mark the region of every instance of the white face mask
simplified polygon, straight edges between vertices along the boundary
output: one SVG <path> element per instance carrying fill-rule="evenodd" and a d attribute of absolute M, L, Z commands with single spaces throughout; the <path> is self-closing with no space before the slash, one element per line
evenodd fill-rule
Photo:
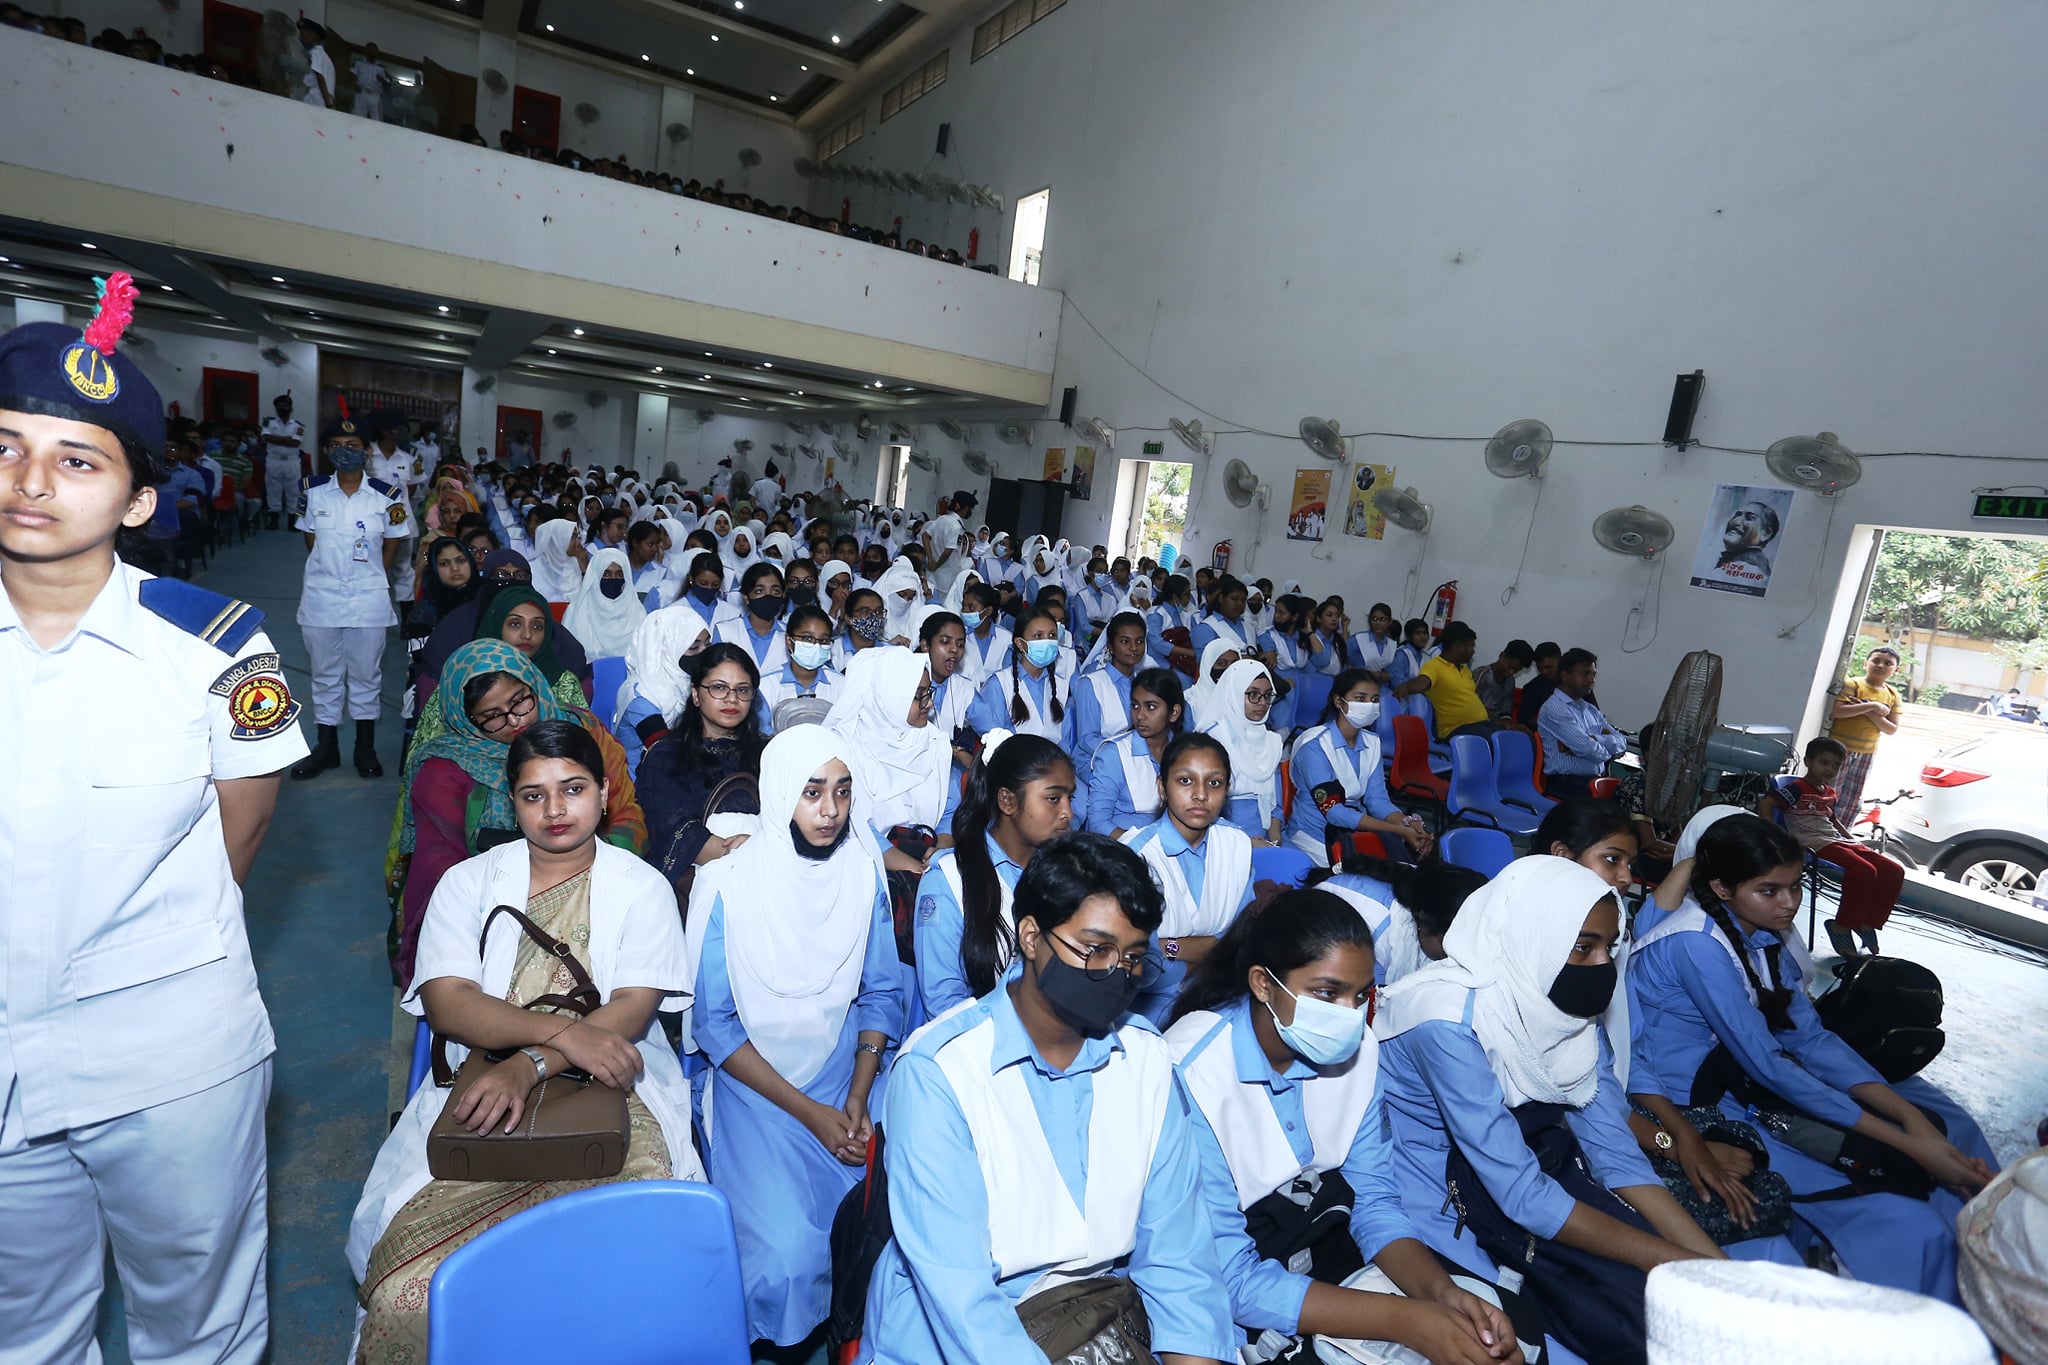
<path fill-rule="evenodd" d="M 1347 703 L 1345 710 L 1345 718 L 1353 726 L 1360 729 L 1368 728 L 1374 725 L 1379 717 L 1381 704 L 1376 701 Z"/>

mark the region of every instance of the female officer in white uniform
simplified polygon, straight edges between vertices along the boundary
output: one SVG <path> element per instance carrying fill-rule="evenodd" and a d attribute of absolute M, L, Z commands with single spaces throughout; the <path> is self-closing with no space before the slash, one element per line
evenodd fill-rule
<path fill-rule="evenodd" d="M 137 1359 L 256 1362 L 267 1348 L 265 1115 L 273 1040 L 245 938 L 241 888 L 273 812 L 280 771 L 306 753 L 294 703 L 256 609 L 173 579 L 157 579 L 116 560 L 116 535 L 149 523 L 164 431 L 160 396 L 115 346 L 132 312 L 133 281 L 117 273 L 85 334 L 56 323 L 31 323 L 0 338 L 0 754 L 0 1020 L 0 1341 L 0 1365 L 88 1360 L 108 1242 L 125 1289 L 130 1346 Z"/>

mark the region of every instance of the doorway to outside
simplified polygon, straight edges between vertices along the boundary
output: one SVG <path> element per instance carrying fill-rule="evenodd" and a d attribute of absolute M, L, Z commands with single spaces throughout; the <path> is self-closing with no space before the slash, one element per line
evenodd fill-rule
<path fill-rule="evenodd" d="M 1049 209 L 1049 187 L 1023 197 L 1018 201 L 1012 241 L 1008 278 L 1036 286 L 1039 282 L 1042 250 Z"/>
<path fill-rule="evenodd" d="M 1163 545 L 1182 546 L 1192 477 L 1191 464 L 1147 459 L 1119 461 L 1116 504 L 1111 531 L 1111 544 L 1122 546 L 1119 552 L 1134 561 L 1143 555 L 1158 559 Z"/>
<path fill-rule="evenodd" d="M 875 499 L 882 507 L 899 508 L 904 506 L 907 498 L 910 469 L 910 445 L 886 444 L 880 448 Z"/>

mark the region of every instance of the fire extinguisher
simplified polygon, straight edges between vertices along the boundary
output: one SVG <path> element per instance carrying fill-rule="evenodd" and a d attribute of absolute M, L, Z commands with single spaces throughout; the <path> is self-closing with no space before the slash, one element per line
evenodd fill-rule
<path fill-rule="evenodd" d="M 1457 592 L 1457 580 L 1452 580 L 1439 585 L 1436 590 L 1427 613 L 1432 639 L 1440 638 L 1445 627 L 1453 619 Z"/>
<path fill-rule="evenodd" d="M 966 259 L 970 261 L 976 260 L 978 256 L 979 229 L 977 227 L 970 230 Z"/>
<path fill-rule="evenodd" d="M 1219 573 L 1228 573 L 1233 547 L 1232 540 L 1225 539 L 1217 542 L 1212 550 L 1211 568 Z"/>

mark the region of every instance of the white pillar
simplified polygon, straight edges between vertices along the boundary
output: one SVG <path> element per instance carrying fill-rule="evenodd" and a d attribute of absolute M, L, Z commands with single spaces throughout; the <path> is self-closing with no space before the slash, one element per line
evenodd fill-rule
<path fill-rule="evenodd" d="M 626 459 L 645 480 L 658 475 L 664 463 L 670 458 L 667 447 L 670 399 L 667 395 L 642 392 L 638 395 L 636 420 L 631 448 Z"/>
<path fill-rule="evenodd" d="M 476 447 L 483 446 L 491 459 L 497 457 L 497 423 L 498 401 L 495 387 L 484 393 L 476 392 L 476 384 L 483 373 L 466 366 L 462 372 L 459 443 L 463 459 L 474 460 Z M 443 439 L 444 452 L 452 454 L 451 442 Z"/>
<path fill-rule="evenodd" d="M 679 143 L 670 140 L 666 130 L 673 124 L 679 123 L 690 129 L 694 137 L 696 129 L 693 92 L 675 86 L 663 85 L 661 109 L 657 138 L 655 167 L 662 172 L 690 178 L 686 167 L 691 163 L 692 142 L 687 140 Z"/>
<path fill-rule="evenodd" d="M 478 34 L 478 79 L 476 90 L 475 125 L 492 148 L 498 147 L 498 133 L 512 126 L 512 88 L 518 84 L 517 45 L 516 36 L 485 31 Z M 501 94 L 493 93 L 484 82 L 481 72 L 494 69 L 506 76 L 506 90 Z"/>

